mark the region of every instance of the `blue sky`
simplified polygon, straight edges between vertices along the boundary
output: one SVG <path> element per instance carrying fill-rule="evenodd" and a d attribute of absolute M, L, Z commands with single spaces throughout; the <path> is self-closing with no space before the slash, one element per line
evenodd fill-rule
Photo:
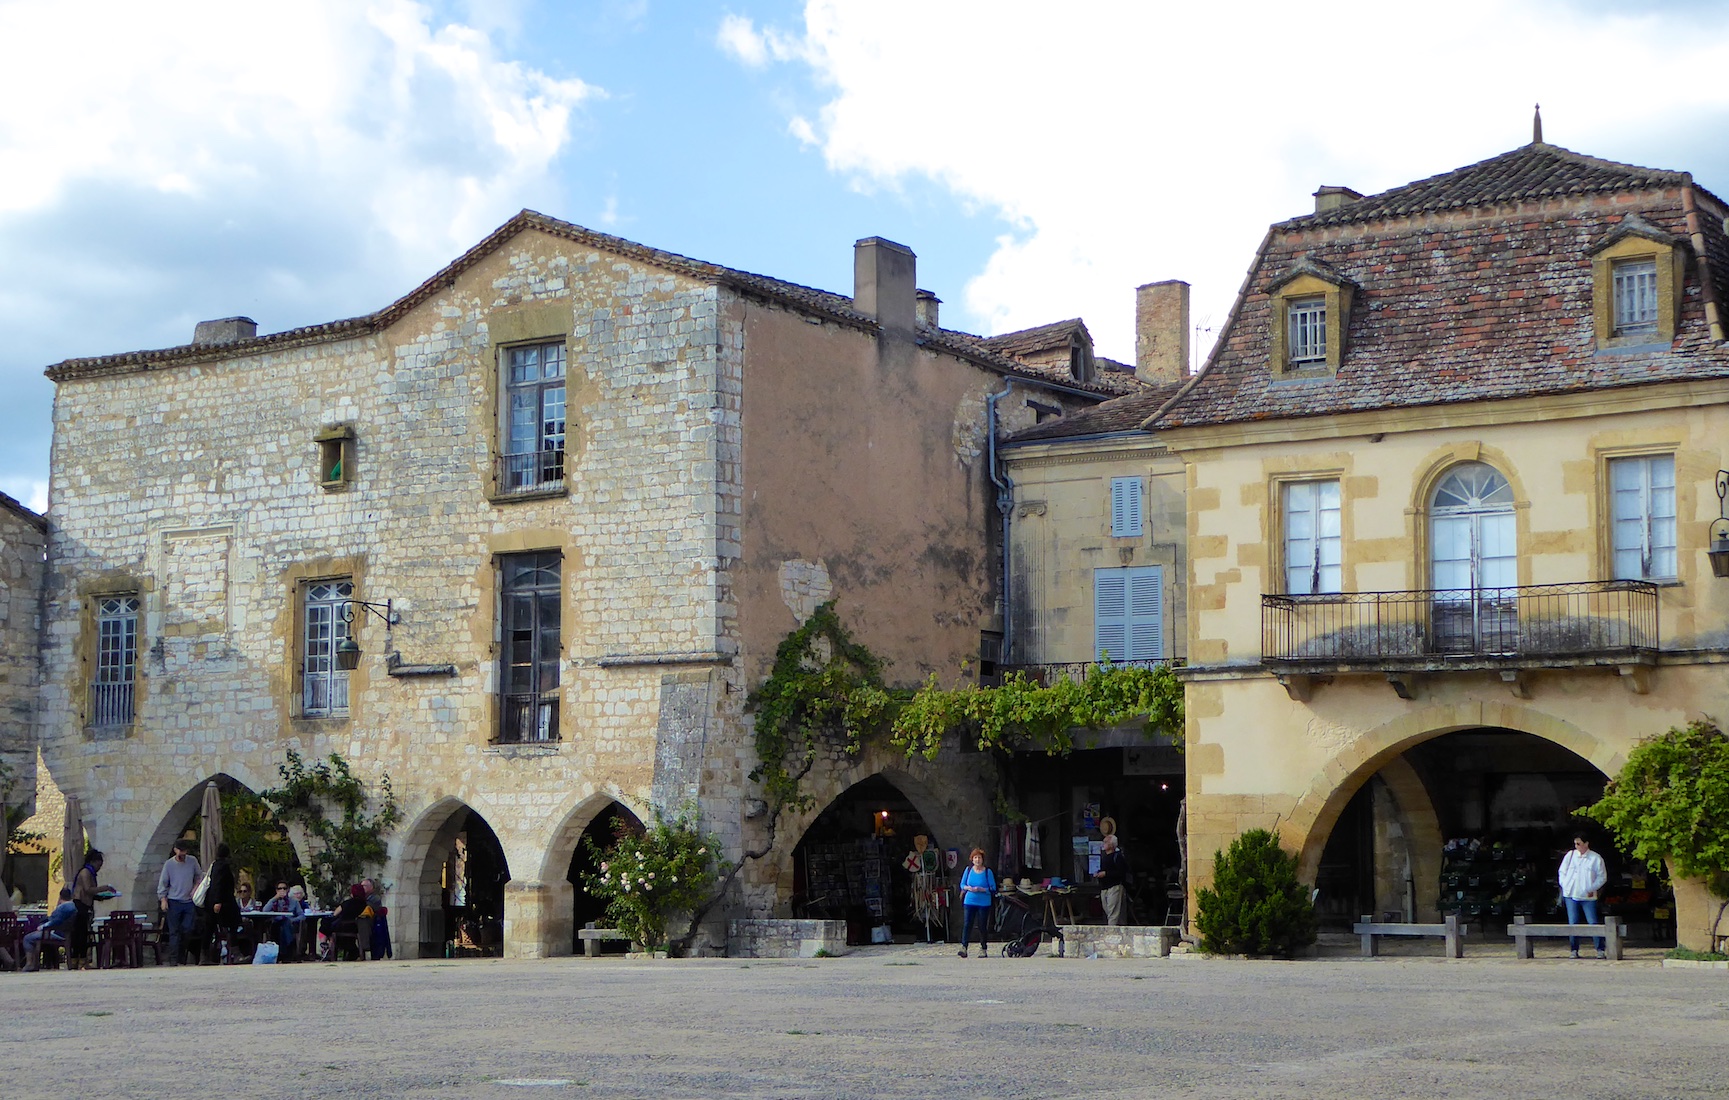
<path fill-rule="evenodd" d="M 39 507 L 46 503 L 52 388 L 40 371 L 63 358 L 185 343 L 196 320 L 246 313 L 267 332 L 372 311 L 401 295 L 523 206 L 706 260 L 849 292 L 853 240 L 879 234 L 910 244 L 950 326 L 990 333 L 1082 314 L 1106 355 L 1130 359 L 1134 286 L 1153 279 L 1188 278 L 1202 330 L 1221 321 L 1267 223 L 1308 210 L 1321 183 L 1376 191 L 1502 152 L 1529 140 L 1531 103 L 1542 100 L 1549 141 L 1606 158 L 1692 171 L 1707 188 L 1729 193 L 1729 89 L 1697 74 L 1729 70 L 1729 4 L 1460 0 L 1438 21 L 1429 7 L 1343 0 L 1326 9 L 1333 33 L 1316 40 L 1310 7 L 1249 1 L 1214 6 L 1121 0 L 1062 6 L 1016 0 L 736 0 L 729 2 L 470 0 L 305 0 L 292 4 L 173 0 L 157 5 L 0 0 L 0 406 L 0 489 Z"/>

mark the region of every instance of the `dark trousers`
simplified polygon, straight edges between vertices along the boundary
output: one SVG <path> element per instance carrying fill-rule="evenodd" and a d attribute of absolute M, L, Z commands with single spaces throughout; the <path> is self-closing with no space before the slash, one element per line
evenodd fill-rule
<path fill-rule="evenodd" d="M 991 906 L 963 905 L 965 915 L 962 932 L 961 947 L 966 949 L 976 930 L 976 940 L 981 949 L 988 947 L 988 936 L 991 911 Z"/>
<path fill-rule="evenodd" d="M 76 913 L 73 919 L 69 942 L 69 967 L 73 959 L 80 965 L 86 965 L 89 960 L 93 914 L 93 907 L 74 901 Z"/>
<path fill-rule="evenodd" d="M 195 947 L 198 923 L 198 911 L 194 903 L 189 900 L 171 900 L 167 900 L 167 909 L 164 920 L 169 954 L 170 965 L 180 965 L 186 961 L 186 953 L 189 948 Z"/>

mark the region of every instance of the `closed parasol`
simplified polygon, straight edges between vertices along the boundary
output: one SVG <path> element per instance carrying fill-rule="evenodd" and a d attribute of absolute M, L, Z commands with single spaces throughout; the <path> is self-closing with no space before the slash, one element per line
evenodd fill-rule
<path fill-rule="evenodd" d="M 207 871 L 215 860 L 217 847 L 222 843 L 220 793 L 216 782 L 207 783 L 203 796 L 201 812 L 200 847 L 201 866 Z"/>
<path fill-rule="evenodd" d="M 83 863 L 86 849 L 80 799 L 75 795 L 67 795 L 65 799 L 65 813 L 62 843 L 62 868 L 65 885 L 71 888 Z"/>

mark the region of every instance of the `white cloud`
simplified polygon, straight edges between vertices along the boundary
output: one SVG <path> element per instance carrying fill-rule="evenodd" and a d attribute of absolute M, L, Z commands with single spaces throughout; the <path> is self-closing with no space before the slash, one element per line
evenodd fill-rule
<path fill-rule="evenodd" d="M 717 33 L 716 44 L 725 52 L 750 68 L 762 68 L 768 64 L 770 57 L 766 41 L 755 29 L 753 21 L 749 18 L 729 13 L 723 17 Z"/>
<path fill-rule="evenodd" d="M 0 476 L 0 491 L 12 497 L 38 513 L 46 512 L 48 495 L 48 482 L 44 479 L 24 477 Z"/>
<path fill-rule="evenodd" d="M 1132 358 L 1133 287 L 1160 278 L 1185 278 L 1195 285 L 1195 318 L 1221 324 L 1266 224 L 1305 212 L 1317 185 L 1344 184 L 1369 193 L 1490 156 L 1529 141 L 1531 104 L 1543 101 L 1549 141 L 1614 159 L 1665 123 L 1693 119 L 1693 133 L 1661 167 L 1700 168 L 1700 123 L 1729 104 L 1729 88 L 1693 80 L 1638 80 L 1636 95 L 1615 74 L 1709 73 L 1729 67 L 1729 9 L 1712 5 L 1664 16 L 1616 17 L 1550 0 L 1463 0 L 1440 15 L 1430 6 L 1347 0 L 1324 10 L 1272 2 L 1203 5 L 1122 0 L 1056 7 L 1036 1 L 808 0 L 801 36 L 743 24 L 757 53 L 732 52 L 742 61 L 802 59 L 823 102 L 819 112 L 793 112 L 788 128 L 798 140 L 817 142 L 832 169 L 870 186 L 928 177 L 1013 227 L 963 297 L 974 322 L 994 332 L 1084 313 L 1106 355 Z"/>
<path fill-rule="evenodd" d="M 265 332 L 379 308 L 524 206 L 557 202 L 556 164 L 585 104 L 604 93 L 577 79 L 557 79 L 500 55 L 492 34 L 515 20 L 514 7 L 490 30 L 436 20 L 428 7 L 408 0 L 307 0 L 291 5 L 236 4 L 226 0 L 177 0 L 171 6 L 94 0 L 86 3 L 0 2 L 0 256 L 1 389 L 30 397 L 0 409 L 0 471 L 45 470 L 49 390 L 37 372 L 58 358 L 185 342 L 197 318 L 254 312 Z"/>

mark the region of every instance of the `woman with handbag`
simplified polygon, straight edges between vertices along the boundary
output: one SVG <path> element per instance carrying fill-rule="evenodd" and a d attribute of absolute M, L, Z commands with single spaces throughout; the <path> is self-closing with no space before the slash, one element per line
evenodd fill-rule
<path fill-rule="evenodd" d="M 240 925 L 239 907 L 235 897 L 237 882 L 230 860 L 230 848 L 225 844 L 219 844 L 208 874 L 209 882 L 201 906 L 207 926 L 212 932 L 206 959 L 208 963 L 222 963 L 220 951 L 222 938 L 215 934 L 217 929 L 227 930 L 230 944 L 237 944 L 236 933 Z M 237 956 L 230 961 L 240 961 Z M 231 953 L 237 949 L 231 946 Z"/>

